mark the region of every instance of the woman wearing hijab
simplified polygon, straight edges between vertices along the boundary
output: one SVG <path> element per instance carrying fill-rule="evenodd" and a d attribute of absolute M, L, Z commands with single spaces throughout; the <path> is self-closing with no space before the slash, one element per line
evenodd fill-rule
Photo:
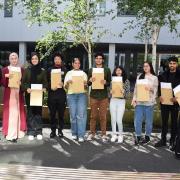
<path fill-rule="evenodd" d="M 31 84 L 42 84 L 43 87 L 43 91 L 45 91 L 47 87 L 47 83 L 46 72 L 41 67 L 40 61 L 38 56 L 37 53 L 32 53 L 31 58 L 31 63 L 30 61 L 31 66 L 30 66 L 25 70 L 24 75 L 22 79 L 22 87 L 25 92 L 25 96 L 27 108 L 27 113 L 28 131 L 28 139 L 30 140 L 34 140 L 34 137 L 38 136 L 37 137 L 38 140 L 42 140 L 42 106 L 30 106 L 30 93 L 32 92 L 31 88 Z"/>
<path fill-rule="evenodd" d="M 7 140 L 13 142 L 17 142 L 17 139 L 20 138 L 24 137 L 26 129 L 26 117 L 24 105 L 23 93 L 20 88 L 15 88 L 9 87 L 9 79 L 14 77 L 10 72 L 13 68 L 19 68 L 20 70 L 20 79 L 21 79 L 23 71 L 21 67 L 20 69 L 19 63 L 19 59 L 17 53 L 12 53 L 10 54 L 9 59 L 10 65 L 2 69 L 2 80 L 1 82 L 4 87 L 4 91 L 3 104 L 4 104 L 3 111 L 3 134 Z M 21 82 L 19 81 L 18 80 L 19 87 Z"/>

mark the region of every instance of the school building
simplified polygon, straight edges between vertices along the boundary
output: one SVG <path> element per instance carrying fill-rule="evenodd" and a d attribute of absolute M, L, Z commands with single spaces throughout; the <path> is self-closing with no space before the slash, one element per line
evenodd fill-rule
<path fill-rule="evenodd" d="M 112 70 L 115 65 L 123 65 L 129 74 L 136 74 L 138 70 L 142 69 L 142 63 L 144 59 L 144 43 L 134 37 L 137 35 L 138 30 L 136 29 L 131 30 L 125 33 L 122 37 L 118 36 L 122 31 L 124 27 L 124 23 L 135 18 L 133 13 L 125 11 L 123 12 L 118 10 L 118 4 L 115 3 L 109 0 L 104 1 L 104 2 L 97 4 L 98 12 L 97 16 L 99 16 L 98 25 L 99 26 L 110 31 L 112 33 L 108 33 L 101 38 L 96 40 L 95 44 L 94 53 L 99 52 L 99 51 L 104 53 L 106 57 L 106 63 Z M 5 66 L 8 62 L 8 56 L 10 52 L 14 51 L 19 53 L 21 63 L 24 65 L 29 58 L 30 54 L 35 48 L 36 41 L 42 37 L 47 31 L 52 29 L 52 27 L 47 25 L 40 26 L 36 25 L 29 27 L 27 22 L 24 19 L 24 15 L 19 13 L 20 10 L 16 7 L 12 7 L 11 9 L 5 7 L 0 10 L 0 65 Z M 160 62 L 167 60 L 170 56 L 175 55 L 180 56 L 180 38 L 176 38 L 176 34 L 170 33 L 165 26 L 161 31 L 158 42 L 158 49 L 157 47 L 158 57 L 157 66 L 159 66 Z M 68 49 L 64 54 L 65 58 L 65 63 L 68 64 L 72 58 L 77 56 L 81 58 L 82 62 L 83 69 L 86 69 L 88 67 L 87 60 L 87 55 L 83 47 L 79 46 L 80 47 Z M 109 15 L 105 13 L 107 11 L 113 9 L 113 14 Z M 44 61 L 44 66 L 48 66 L 48 62 Z M 151 45 L 149 45 L 149 50 L 151 53 Z M 113 21 L 112 16 L 117 16 Z M 5 0 L 5 6 L 8 0 Z"/>

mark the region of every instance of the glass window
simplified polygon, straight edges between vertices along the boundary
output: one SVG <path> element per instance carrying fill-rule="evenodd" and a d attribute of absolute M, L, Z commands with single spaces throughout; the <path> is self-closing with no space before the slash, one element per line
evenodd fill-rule
<path fill-rule="evenodd" d="M 96 14 L 99 16 L 105 16 L 106 12 L 106 1 L 101 1 L 103 2 L 98 2 L 96 8 Z"/>
<path fill-rule="evenodd" d="M 159 54 L 159 69 L 158 69 L 160 73 L 161 73 L 168 69 L 168 60 L 170 57 L 174 57 L 174 56 L 178 58 L 178 63 L 180 66 L 180 54 Z"/>
<path fill-rule="evenodd" d="M 12 17 L 13 15 L 13 0 L 4 0 L 4 17 Z"/>
<path fill-rule="evenodd" d="M 117 3 L 117 16 L 135 16 L 136 14 L 136 12 L 134 8 L 130 8 L 128 5 L 128 1 L 130 0 L 118 0 Z M 123 4 L 127 3 L 126 4 L 126 5 Z"/>
<path fill-rule="evenodd" d="M 2 51 L 1 49 L 0 54 L 0 68 L 2 66 L 3 67 L 7 66 L 9 63 L 9 55 L 11 52 L 7 50 L 8 51 Z"/>

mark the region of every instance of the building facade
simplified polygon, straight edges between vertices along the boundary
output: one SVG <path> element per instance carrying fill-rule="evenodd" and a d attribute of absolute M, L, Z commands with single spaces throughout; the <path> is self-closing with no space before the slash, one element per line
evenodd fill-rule
<path fill-rule="evenodd" d="M 130 76 L 130 74 L 135 74 L 140 67 L 143 61 L 144 57 L 144 43 L 134 37 L 137 35 L 137 28 L 127 32 L 121 37 L 119 35 L 122 31 L 124 27 L 124 23 L 135 18 L 131 12 L 118 12 L 118 5 L 110 0 L 103 1 L 105 2 L 97 5 L 99 15 L 98 25 L 110 31 L 100 39 L 95 42 L 94 54 L 96 52 L 103 52 L 106 57 L 106 64 L 113 70 L 114 66 L 119 65 L 124 66 Z M 21 63 L 25 64 L 28 59 L 31 52 L 35 50 L 35 45 L 37 40 L 41 38 L 46 32 L 53 29 L 51 26 L 45 25 L 41 26 L 35 25 L 29 27 L 27 22 L 24 19 L 24 15 L 19 13 L 18 7 L 13 7 L 10 9 L 6 8 L 6 4 L 8 0 L 4 0 L 5 5 L 4 9 L 0 10 L 0 64 L 3 66 L 8 63 L 8 54 L 13 51 L 18 52 L 19 54 Z M 158 42 L 158 49 L 157 47 L 158 57 L 157 66 L 159 66 L 161 60 L 166 60 L 169 56 L 174 55 L 180 54 L 180 38 L 177 38 L 175 34 L 169 33 L 167 28 L 165 26 L 161 31 Z M 81 58 L 84 70 L 88 67 L 87 61 L 87 57 L 86 53 L 82 47 L 78 47 L 76 48 L 68 49 L 65 55 L 65 60 L 68 65 L 72 58 L 77 56 Z M 113 9 L 113 14 L 109 15 L 104 12 L 108 11 L 110 10 Z M 48 67 L 48 64 L 44 62 L 44 66 Z M 113 21 L 112 16 L 117 16 Z"/>

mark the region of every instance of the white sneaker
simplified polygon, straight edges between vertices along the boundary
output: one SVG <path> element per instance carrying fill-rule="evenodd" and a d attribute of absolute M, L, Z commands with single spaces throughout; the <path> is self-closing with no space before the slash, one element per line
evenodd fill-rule
<path fill-rule="evenodd" d="M 123 143 L 123 135 L 119 135 L 118 138 L 118 143 Z"/>
<path fill-rule="evenodd" d="M 80 137 L 78 138 L 78 142 L 84 142 L 84 138 Z"/>
<path fill-rule="evenodd" d="M 34 136 L 33 135 L 29 135 L 28 138 L 30 141 L 34 140 Z"/>
<path fill-rule="evenodd" d="M 102 141 L 105 142 L 107 142 L 108 138 L 106 135 L 103 135 L 102 137 Z"/>
<path fill-rule="evenodd" d="M 76 135 L 72 135 L 72 140 L 76 140 L 77 138 L 77 136 Z"/>
<path fill-rule="evenodd" d="M 115 135 L 112 135 L 111 142 L 115 142 L 117 139 L 117 135 L 113 134 Z"/>
<path fill-rule="evenodd" d="M 37 140 L 42 140 L 43 138 L 44 137 L 40 134 L 37 135 Z"/>
<path fill-rule="evenodd" d="M 93 141 L 91 140 L 95 137 L 94 136 L 93 134 L 89 134 L 87 138 L 87 141 Z"/>

